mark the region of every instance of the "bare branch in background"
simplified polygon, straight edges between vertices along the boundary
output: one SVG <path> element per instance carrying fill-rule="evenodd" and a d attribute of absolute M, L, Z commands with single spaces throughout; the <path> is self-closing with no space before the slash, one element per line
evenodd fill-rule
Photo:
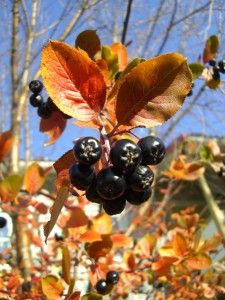
<path fill-rule="evenodd" d="M 124 22 L 122 35 L 121 39 L 121 43 L 124 44 L 125 44 L 126 36 L 128 27 L 129 21 L 131 10 L 133 0 L 128 0 L 128 4 L 127 8 L 126 15 Z"/>

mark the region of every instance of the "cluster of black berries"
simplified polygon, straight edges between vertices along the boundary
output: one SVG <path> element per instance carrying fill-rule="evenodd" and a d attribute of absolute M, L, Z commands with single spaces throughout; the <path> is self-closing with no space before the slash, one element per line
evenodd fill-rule
<path fill-rule="evenodd" d="M 119 280 L 119 273 L 116 271 L 109 271 L 106 275 L 106 280 L 102 279 L 97 282 L 95 288 L 98 293 L 102 295 L 105 295 L 109 293 L 112 289 L 113 285 L 117 284 Z"/>
<path fill-rule="evenodd" d="M 38 107 L 37 112 L 38 116 L 44 119 L 48 119 L 54 111 L 59 111 L 58 107 L 56 106 L 50 97 L 49 96 L 46 102 L 45 102 L 41 93 L 43 89 L 43 84 L 41 81 L 37 80 L 34 80 L 29 83 L 29 88 L 32 93 L 29 100 L 30 100 L 30 104 L 34 107 Z M 61 112 L 62 116 L 66 119 L 72 118 L 71 117 Z"/>
<path fill-rule="evenodd" d="M 7 221 L 4 217 L 0 217 L 0 229 L 5 227 L 7 223 Z"/>
<path fill-rule="evenodd" d="M 213 59 L 208 62 L 209 64 L 212 68 L 212 78 L 215 80 L 220 80 L 220 73 L 225 74 L 225 60 L 221 60 L 217 63 L 218 62 L 214 59 Z"/>
<path fill-rule="evenodd" d="M 122 139 L 115 142 L 112 146 L 110 152 L 110 158 L 112 165 L 99 171 L 96 176 L 93 166 L 100 158 L 102 154 L 102 147 L 98 140 L 92 137 L 85 137 L 78 140 L 73 149 L 74 155 L 78 162 L 71 166 L 69 171 L 71 184 L 78 189 L 86 191 L 86 196 L 89 201 L 102 204 L 106 214 L 113 215 L 121 213 L 124 209 L 127 201 L 134 205 L 139 205 L 149 199 L 151 195 L 151 187 L 154 178 L 154 174 L 148 165 L 155 165 L 161 162 L 165 154 L 165 147 L 162 141 L 158 137 L 149 136 L 141 139 L 137 144 L 128 139 Z"/>

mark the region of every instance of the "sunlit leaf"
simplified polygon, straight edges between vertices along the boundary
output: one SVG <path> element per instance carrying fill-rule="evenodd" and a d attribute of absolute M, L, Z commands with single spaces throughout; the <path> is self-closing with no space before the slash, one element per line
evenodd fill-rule
<path fill-rule="evenodd" d="M 152 255 L 152 251 L 153 251 L 156 245 L 157 239 L 155 238 L 157 237 L 152 234 L 146 234 L 140 239 L 138 241 L 135 247 L 135 253 L 137 253 L 141 255 L 147 256 L 148 257 Z"/>
<path fill-rule="evenodd" d="M 12 148 L 13 142 L 13 137 L 11 132 L 9 131 L 7 131 L 0 134 L 0 161 L 1 163 L 4 159 L 10 152 Z"/>
<path fill-rule="evenodd" d="M 131 251 L 125 251 L 123 255 L 123 262 L 125 265 L 127 269 L 131 270 L 135 270 L 136 266 L 136 262 L 134 253 Z"/>
<path fill-rule="evenodd" d="M 163 123 L 173 116 L 181 106 L 186 96 L 191 89 L 192 79 L 192 75 L 185 58 L 181 55 L 177 53 L 172 53 L 168 54 L 162 55 L 139 64 L 137 67 L 133 68 L 131 72 L 123 78 L 124 80 L 118 91 L 116 98 L 116 115 L 119 124 L 136 126 L 140 125 L 148 127 L 152 127 Z"/>
<path fill-rule="evenodd" d="M 45 224 L 44 228 L 45 242 L 46 242 L 48 237 L 50 233 L 57 221 L 59 215 L 66 199 L 67 199 L 69 193 L 68 188 L 68 186 L 64 185 L 62 185 L 57 194 L 56 200 L 55 201 L 51 209 L 51 216 L 49 221 Z"/>
<path fill-rule="evenodd" d="M 78 47 L 87 52 L 90 57 L 91 58 L 93 59 L 95 54 L 99 51 L 100 51 L 100 47 L 101 45 L 100 40 L 96 32 L 96 30 L 85 30 L 78 35 L 75 42 L 75 45 L 78 49 Z"/>
<path fill-rule="evenodd" d="M 173 263 L 177 261 L 177 258 L 175 257 L 161 257 L 155 262 L 153 262 L 152 266 L 152 270 L 157 272 L 160 276 L 166 275 L 169 271 Z"/>
<path fill-rule="evenodd" d="M 69 150 L 60 157 L 53 165 L 54 168 L 57 174 L 58 174 L 62 171 L 70 168 L 70 166 L 74 164 L 76 161 L 75 157 L 72 150 Z"/>
<path fill-rule="evenodd" d="M 188 246 L 185 238 L 181 233 L 177 232 L 174 237 L 172 242 L 173 244 L 173 248 L 176 256 L 183 256 L 187 253 L 188 249 Z"/>
<path fill-rule="evenodd" d="M 118 58 L 119 71 L 123 71 L 127 66 L 128 62 L 128 56 L 126 47 L 121 43 L 113 43 L 111 46 L 112 51 L 117 54 Z"/>
<path fill-rule="evenodd" d="M 102 240 L 100 241 L 93 242 L 93 243 L 89 245 L 87 251 L 89 256 L 92 258 L 96 259 L 100 257 L 105 257 L 110 251 L 112 247 L 112 243 L 113 244 L 110 238 L 106 235 L 107 236 L 102 236 Z"/>
<path fill-rule="evenodd" d="M 43 185 L 45 181 L 45 170 L 36 163 L 32 163 L 30 166 L 29 165 L 25 171 L 24 180 L 25 189 L 31 194 L 31 195 L 36 193 Z"/>
<path fill-rule="evenodd" d="M 44 294 L 47 298 L 49 300 L 56 300 L 61 299 L 61 295 L 63 291 L 63 285 L 61 280 L 55 276 L 51 275 L 49 275 L 41 279 L 41 284 L 42 290 Z"/>
<path fill-rule="evenodd" d="M 77 291 L 69 295 L 66 299 L 67 300 L 80 300 L 81 298 L 80 293 L 81 295 L 81 293 Z"/>
<path fill-rule="evenodd" d="M 93 242 L 102 240 L 101 235 L 97 232 L 93 230 L 89 230 L 87 231 L 81 235 L 79 239 L 81 242 L 88 243 L 93 243 Z"/>
<path fill-rule="evenodd" d="M 94 61 L 93 62 L 83 50 L 78 50 L 62 42 L 56 41 L 50 41 L 45 47 L 42 53 L 41 68 L 41 72 L 45 86 L 49 95 L 53 101 L 59 108 L 63 112 L 81 121 L 88 121 L 97 117 L 98 113 L 100 113 L 105 103 L 106 87 L 103 76 Z"/>
<path fill-rule="evenodd" d="M 67 284 L 70 284 L 71 279 L 70 274 L 70 267 L 71 263 L 70 254 L 68 247 L 64 246 L 62 248 L 62 277 Z"/>
<path fill-rule="evenodd" d="M 116 53 L 113 51 L 112 51 L 111 47 L 107 46 L 102 46 L 102 50 L 101 52 L 102 60 L 103 58 L 106 62 L 108 67 L 109 73 L 111 78 L 118 72 L 119 68 L 119 62 L 117 53 Z"/>
<path fill-rule="evenodd" d="M 215 250 L 221 245 L 222 241 L 222 240 L 221 236 L 216 235 L 218 236 L 213 236 L 207 239 L 200 248 L 199 250 L 201 251 L 208 252 Z"/>
<path fill-rule="evenodd" d="M 105 213 L 101 213 L 92 219 L 92 224 L 93 222 L 92 229 L 100 234 L 110 234 L 112 231 L 112 220 L 110 216 Z"/>
<path fill-rule="evenodd" d="M 111 234 L 111 239 L 113 242 L 113 247 L 116 248 L 120 248 L 129 247 L 131 246 L 133 242 L 132 238 L 124 234 L 113 234 L 112 236 Z"/>
<path fill-rule="evenodd" d="M 199 153 L 201 160 L 206 161 L 204 162 L 209 162 L 209 163 L 213 161 L 213 154 L 211 148 L 207 145 L 202 145 L 200 148 Z"/>
<path fill-rule="evenodd" d="M 40 131 L 43 133 L 47 134 L 49 136 L 49 140 L 43 145 L 46 146 L 51 145 L 55 143 L 62 134 L 66 126 L 67 121 L 63 116 L 61 112 L 57 111 L 53 112 L 49 118 L 45 119 L 41 118 L 40 125 Z"/>
<path fill-rule="evenodd" d="M 71 228 L 83 226 L 88 224 L 89 220 L 82 209 L 78 207 L 74 207 L 71 211 L 71 214 L 69 219 L 66 224 L 67 229 L 68 228 Z"/>
<path fill-rule="evenodd" d="M 193 64 L 189 64 L 189 68 L 191 69 L 193 77 L 193 80 L 195 80 L 200 76 L 201 76 L 202 73 L 204 69 L 204 66 L 202 64 L 198 63 L 191 63 Z"/>
<path fill-rule="evenodd" d="M 11 175 L 7 177 L 0 182 L 0 196 L 1 200 L 6 202 L 8 201 L 12 201 L 15 199 L 19 192 L 22 186 L 23 181 L 23 177 L 19 175 Z"/>
<path fill-rule="evenodd" d="M 211 35 L 206 42 L 203 55 L 203 62 L 206 63 L 210 60 L 214 59 L 218 51 L 219 47 L 219 40 L 217 36 L 215 35 Z"/>
<path fill-rule="evenodd" d="M 211 258 L 205 253 L 199 253 L 191 257 L 186 260 L 187 266 L 195 270 L 201 270 L 209 268 L 211 266 L 212 262 Z"/>

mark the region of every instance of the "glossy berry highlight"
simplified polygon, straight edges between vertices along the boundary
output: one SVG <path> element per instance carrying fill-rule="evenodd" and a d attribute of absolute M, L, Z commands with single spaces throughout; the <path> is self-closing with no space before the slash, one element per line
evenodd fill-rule
<path fill-rule="evenodd" d="M 78 161 L 85 164 L 91 165 L 97 162 L 100 158 L 102 153 L 102 149 L 100 144 L 98 140 L 92 137 L 86 137 L 82 138 L 77 141 L 76 142 L 73 149 L 74 154 Z"/>
<path fill-rule="evenodd" d="M 118 283 L 119 279 L 119 273 L 116 271 L 109 271 L 106 275 L 106 281 L 109 285 L 110 284 L 114 285 Z"/>
<path fill-rule="evenodd" d="M 132 174 L 130 174 L 127 178 L 127 182 L 131 189 L 135 191 L 140 192 L 148 190 L 151 186 L 153 182 L 154 178 L 154 174 L 151 169 L 147 166 L 141 165 L 139 165 Z"/>
<path fill-rule="evenodd" d="M 139 140 L 138 145 L 141 149 L 142 153 L 142 164 L 147 165 L 154 165 L 158 164 L 162 161 L 164 157 L 166 152 L 164 142 L 163 144 L 162 140 L 157 137 L 152 136 L 148 136 Z"/>
<path fill-rule="evenodd" d="M 92 183 L 95 178 L 95 174 L 93 169 L 90 166 L 81 164 L 79 163 L 75 163 L 77 164 L 72 165 L 69 170 L 69 174 L 71 183 L 75 187 L 81 190 L 87 190 L 88 188 Z"/>
<path fill-rule="evenodd" d="M 105 295 L 109 293 L 110 289 L 109 285 L 107 284 L 106 280 L 102 279 L 100 280 L 96 283 L 95 288 L 97 292 L 98 293 L 102 295 Z"/>
<path fill-rule="evenodd" d="M 37 80 L 34 80 L 29 83 L 29 88 L 32 93 L 36 94 L 40 93 L 43 89 L 43 83 L 41 81 Z"/>
<path fill-rule="evenodd" d="M 31 105 L 31 106 L 36 107 L 40 107 L 43 103 L 43 97 L 39 94 L 32 94 L 29 99 L 29 101 Z"/>

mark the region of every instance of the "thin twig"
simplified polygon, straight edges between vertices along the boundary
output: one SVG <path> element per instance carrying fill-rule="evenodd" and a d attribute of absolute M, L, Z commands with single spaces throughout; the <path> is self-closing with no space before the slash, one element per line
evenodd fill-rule
<path fill-rule="evenodd" d="M 126 17 L 125 17 L 123 29 L 121 41 L 122 44 L 125 44 L 126 36 L 128 27 L 129 21 L 131 10 L 131 8 L 133 0 L 128 0 L 128 4 L 126 13 Z"/>

